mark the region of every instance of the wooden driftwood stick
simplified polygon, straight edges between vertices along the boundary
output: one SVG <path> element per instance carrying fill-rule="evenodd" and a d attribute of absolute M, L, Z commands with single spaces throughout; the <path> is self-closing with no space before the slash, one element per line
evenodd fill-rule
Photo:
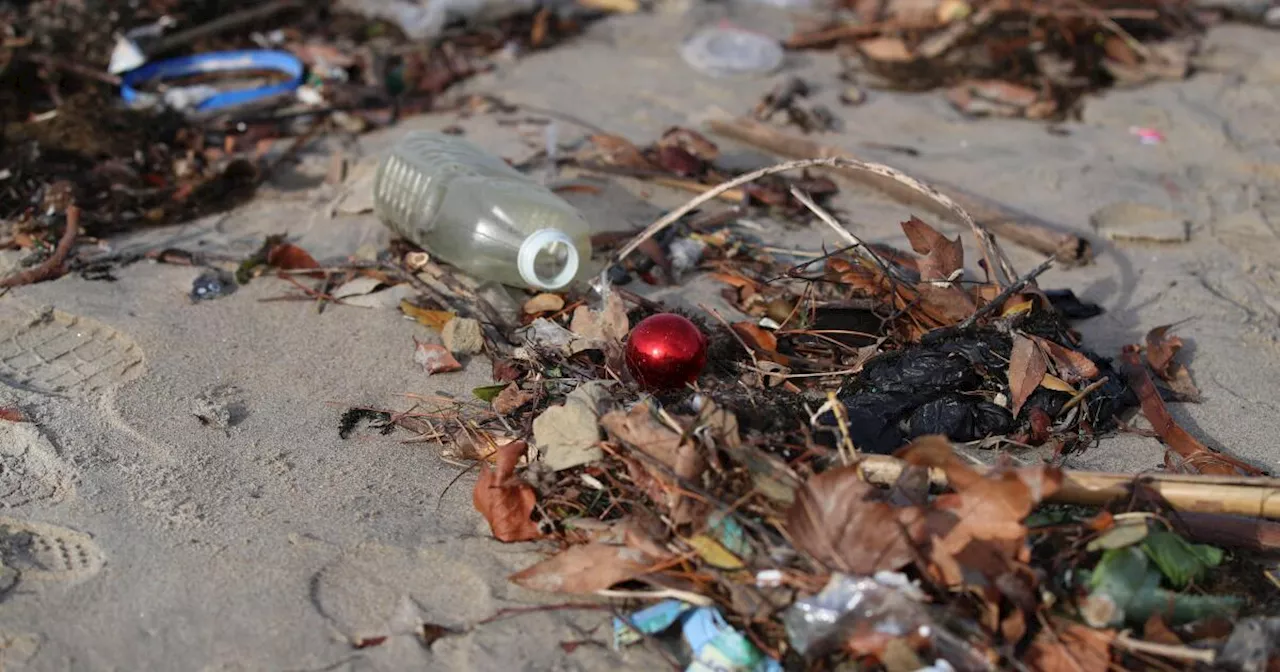
<path fill-rule="evenodd" d="M 995 202 L 946 183 L 928 179 L 929 183 L 935 185 L 971 214 L 980 225 L 998 237 L 1050 256 L 1067 265 L 1087 264 L 1093 256 L 1089 241 L 1073 234 L 1059 231 L 1032 221 L 1025 216 Z M 802 137 L 791 135 L 752 119 L 710 120 L 706 125 L 711 132 L 778 155 L 793 158 L 857 158 L 853 153 Z M 872 174 L 836 169 L 839 174 L 853 181 L 870 186 L 903 203 L 924 208 L 933 214 L 954 221 L 950 213 L 900 185 Z"/>
<path fill-rule="evenodd" d="M 1139 483 L 1158 494 L 1177 511 L 1206 514 L 1223 514 L 1280 520 L 1280 478 L 1168 474 L 1128 474 L 1064 470 L 1064 480 L 1061 489 L 1047 500 L 1060 503 L 1099 506 L 1130 495 L 1132 484 Z M 879 485 L 892 485 L 908 463 L 892 456 L 866 455 L 858 465 L 864 480 Z M 929 469 L 930 483 L 936 487 L 946 487 L 946 477 L 940 469 Z"/>

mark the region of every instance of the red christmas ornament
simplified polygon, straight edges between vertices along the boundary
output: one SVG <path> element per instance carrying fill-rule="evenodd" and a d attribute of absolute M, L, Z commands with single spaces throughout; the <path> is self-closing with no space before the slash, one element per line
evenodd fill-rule
<path fill-rule="evenodd" d="M 673 389 L 695 380 L 705 366 L 707 356 L 706 349 L 706 336 L 689 320 L 676 314 L 662 313 L 644 319 L 632 329 L 627 342 L 625 357 L 628 369 L 643 386 L 653 389 Z"/>

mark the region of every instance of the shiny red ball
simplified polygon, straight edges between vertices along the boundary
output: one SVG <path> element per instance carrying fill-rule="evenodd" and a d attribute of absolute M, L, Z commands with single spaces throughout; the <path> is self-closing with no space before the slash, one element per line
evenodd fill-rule
<path fill-rule="evenodd" d="M 680 387 L 696 379 L 705 366 L 707 357 L 707 339 L 700 329 L 689 320 L 676 314 L 662 313 L 645 318 L 632 329 L 626 344 L 626 363 L 629 371 L 643 386 L 652 389 L 671 389 Z"/>

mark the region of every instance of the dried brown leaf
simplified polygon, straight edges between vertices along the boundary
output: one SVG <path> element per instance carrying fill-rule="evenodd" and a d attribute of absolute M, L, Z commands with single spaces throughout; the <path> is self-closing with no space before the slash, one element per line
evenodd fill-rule
<path fill-rule="evenodd" d="M 657 162 L 661 168 L 668 172 L 681 177 L 694 177 L 703 173 L 706 167 L 704 162 L 683 148 L 675 146 L 663 146 L 658 148 L 657 157 Z"/>
<path fill-rule="evenodd" d="M 421 365 L 428 375 L 459 371 L 464 367 L 455 359 L 448 349 L 441 345 L 423 342 L 415 340 L 414 362 Z"/>
<path fill-rule="evenodd" d="M 1011 412 L 1016 417 L 1029 396 L 1039 387 L 1047 371 L 1046 360 L 1034 341 L 1016 332 L 1013 336 L 1013 343 L 1008 373 L 1010 390 Z"/>
<path fill-rule="evenodd" d="M 1060 469 L 1043 466 L 1013 470 L 995 470 L 984 475 L 953 453 L 949 440 L 941 436 L 927 436 L 917 439 L 898 454 L 909 463 L 943 469 L 953 492 L 938 496 L 923 523 L 925 532 L 931 538 L 930 557 L 941 580 L 950 585 L 973 582 L 975 576 L 985 576 L 991 582 L 1009 573 L 1016 563 L 1025 561 L 1027 530 L 1023 521 L 1040 501 L 1056 492 L 1061 486 L 1063 476 Z"/>
<path fill-rule="evenodd" d="M 407 300 L 402 300 L 399 306 L 401 311 L 425 326 L 439 332 L 443 331 L 444 325 L 456 316 L 454 312 L 425 309 L 415 305 Z"/>
<path fill-rule="evenodd" d="M 602 161 L 610 165 L 643 170 L 652 170 L 656 168 L 643 155 L 639 148 L 628 140 L 620 136 L 605 134 L 594 134 L 588 138 L 598 153 Z"/>
<path fill-rule="evenodd" d="M 605 300 L 605 304 L 599 312 L 583 305 L 575 309 L 570 325 L 570 330 L 580 337 L 589 341 L 620 342 L 625 338 L 629 330 L 629 323 L 624 305 L 620 296 L 615 292 L 610 292 Z"/>
<path fill-rule="evenodd" d="M 1042 630 L 1026 652 L 1025 662 L 1036 672 L 1107 672 L 1110 668 L 1110 646 L 1116 636 L 1115 631 L 1094 629 L 1081 624 L 1054 618 L 1050 627 Z"/>
<path fill-rule="evenodd" d="M 523 306 L 524 313 L 532 315 L 547 312 L 556 312 L 562 310 L 565 304 L 563 297 L 552 293 L 541 293 L 527 300 Z"/>
<path fill-rule="evenodd" d="M 1138 396 L 1143 413 L 1162 442 L 1180 458 L 1179 467 L 1186 472 L 1223 475 L 1262 475 L 1262 470 L 1219 452 L 1213 451 L 1191 435 L 1174 421 L 1140 358 L 1141 347 L 1134 345 L 1123 348 L 1122 357 L 1130 386 Z"/>
<path fill-rule="evenodd" d="M 1180 337 L 1169 333 L 1174 325 L 1164 325 L 1150 330 L 1146 336 L 1146 355 L 1149 366 L 1168 386 L 1177 396 L 1180 401 L 1200 402 L 1200 392 L 1192 380 L 1189 371 L 1185 365 L 1175 359 L 1184 344 Z"/>
<path fill-rule="evenodd" d="M 874 61 L 903 63 L 915 59 L 915 54 L 907 45 L 905 41 L 898 37 L 884 36 L 886 37 L 875 37 L 859 41 L 856 46 L 863 56 Z"/>
<path fill-rule="evenodd" d="M 949 240 L 935 229 L 915 216 L 900 225 L 907 236 L 914 251 L 926 257 L 917 263 L 922 281 L 947 280 L 958 270 L 964 267 L 963 246 L 959 235 L 953 240 Z"/>
<path fill-rule="evenodd" d="M 1151 368 L 1157 375 L 1166 380 L 1170 379 L 1169 368 L 1174 362 L 1175 357 L 1184 344 L 1180 337 L 1169 333 L 1174 325 L 1164 325 L 1152 329 L 1148 332 L 1145 339 L 1147 348 L 1146 353 L 1147 361 Z"/>
<path fill-rule="evenodd" d="M 266 261 L 269 266 L 282 270 L 299 270 L 320 268 L 320 264 L 308 253 L 300 247 L 289 243 L 282 243 L 273 247 L 268 251 Z M 307 275 L 317 278 L 323 278 L 325 274 L 317 272 Z"/>
<path fill-rule="evenodd" d="M 720 155 L 717 145 L 698 132 L 682 127 L 673 127 L 666 131 L 656 144 L 657 148 L 673 147 L 678 148 L 704 162 L 714 161 Z"/>
<path fill-rule="evenodd" d="M 507 415 L 515 411 L 536 397 L 534 392 L 521 389 L 517 383 L 512 382 L 493 399 L 492 406 L 495 412 L 501 415 Z"/>
<path fill-rule="evenodd" d="M 912 308 L 923 312 L 938 326 L 946 326 L 958 323 L 973 314 L 976 309 L 971 297 L 961 289 L 953 285 L 940 286 L 929 283 L 921 283 L 914 289 L 915 297 L 914 303 L 905 293 L 906 287 L 899 285 L 899 291 L 906 305 L 917 304 Z"/>
<path fill-rule="evenodd" d="M 1099 374 L 1096 364 L 1082 353 L 1065 347 L 1052 341 L 1036 336 L 1029 336 L 1040 348 L 1042 353 L 1047 355 L 1054 365 L 1059 377 L 1068 383 L 1073 384 L 1096 378 Z"/>
<path fill-rule="evenodd" d="M 495 538 L 504 542 L 512 542 L 534 540 L 542 535 L 537 526 L 530 518 L 537 498 L 532 486 L 514 475 L 516 465 L 527 449 L 526 441 L 516 441 L 497 448 L 496 467 L 491 469 L 486 463 L 481 465 L 480 474 L 473 491 L 473 505 L 486 519 Z"/>
<path fill-rule="evenodd" d="M 573 546 L 550 558 L 511 576 L 510 581 L 528 589 L 549 592 L 580 594 L 589 594 L 606 589 L 618 583 L 636 578 L 650 571 L 654 563 L 647 555 L 635 548 L 594 542 Z"/>
<path fill-rule="evenodd" d="M 897 570 L 913 560 L 912 540 L 908 538 L 904 520 L 919 516 L 914 506 L 900 509 L 878 499 L 878 489 L 859 478 L 857 467 L 842 467 L 814 475 L 796 493 L 796 500 L 787 512 L 786 531 L 797 548 L 805 552 L 830 570 L 856 574 L 871 574 L 880 570 Z"/>
<path fill-rule="evenodd" d="M 778 345 L 777 338 L 771 331 L 765 329 L 754 323 L 746 321 L 731 324 L 733 331 L 751 347 L 758 352 L 769 354 L 776 354 Z"/>
<path fill-rule="evenodd" d="M 654 469 L 648 461 L 641 460 L 629 465 L 638 484 L 646 480 L 635 470 L 644 469 L 655 483 L 648 489 L 650 496 L 661 502 L 663 498 L 655 496 L 658 489 L 671 482 L 670 473 L 682 480 L 692 482 L 706 469 L 706 462 L 696 445 L 657 420 L 648 404 L 635 405 L 630 411 L 613 410 L 601 417 L 599 423 L 612 438 L 662 464 L 666 470 Z M 678 489 L 670 488 L 665 498 L 677 523 L 691 522 L 693 513 L 693 501 L 682 497 Z"/>
<path fill-rule="evenodd" d="M 20 408 L 12 406 L 0 408 L 0 420 L 17 423 L 23 423 L 28 422 L 28 420 L 23 412 Z"/>

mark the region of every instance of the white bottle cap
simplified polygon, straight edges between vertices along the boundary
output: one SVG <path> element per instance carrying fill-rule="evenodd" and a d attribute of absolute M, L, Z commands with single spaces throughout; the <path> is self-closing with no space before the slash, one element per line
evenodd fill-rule
<path fill-rule="evenodd" d="M 521 245 L 517 257 L 517 268 L 523 280 L 531 286 L 539 289 L 556 290 L 566 286 L 576 275 L 579 264 L 578 252 L 569 236 L 557 229 L 542 229 L 528 236 Z M 566 252 L 563 269 L 553 277 L 547 278 L 537 275 L 535 262 L 539 253 L 558 244 L 564 244 Z"/>

